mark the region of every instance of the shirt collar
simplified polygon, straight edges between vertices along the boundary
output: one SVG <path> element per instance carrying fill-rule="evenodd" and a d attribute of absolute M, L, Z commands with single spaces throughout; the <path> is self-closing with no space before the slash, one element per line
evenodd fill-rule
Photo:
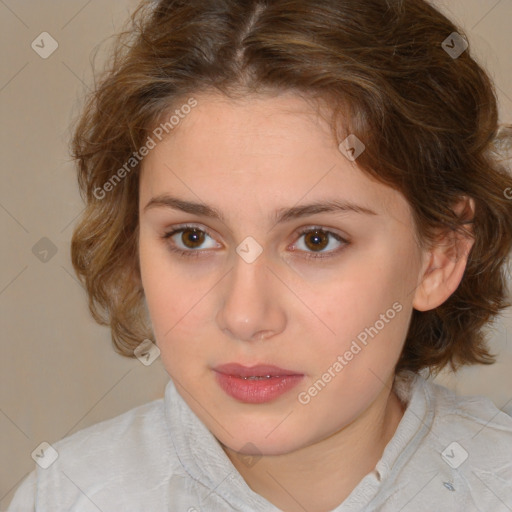
<path fill-rule="evenodd" d="M 165 414 L 170 430 L 170 434 L 178 459 L 186 473 L 193 479 L 199 482 L 231 504 L 235 509 L 246 510 L 253 510 L 257 512 L 274 512 L 280 510 L 250 488 L 223 450 L 219 442 L 190 408 L 178 392 L 172 380 L 166 385 L 165 396 Z"/>
<path fill-rule="evenodd" d="M 166 415 L 172 441 L 179 461 L 188 475 L 241 509 L 270 512 L 278 510 L 260 495 L 252 491 L 224 452 L 219 442 L 189 407 L 180 395 L 171 379 L 166 387 L 165 396 Z M 433 411 L 430 405 L 430 396 L 426 389 L 428 383 L 422 375 L 406 371 L 396 374 L 393 388 L 400 399 L 406 406 L 406 410 L 392 438 L 386 446 L 382 456 L 374 470 L 366 475 L 342 504 L 331 512 L 341 512 L 356 504 L 368 503 L 377 493 L 380 487 L 390 479 L 391 471 L 395 473 L 405 465 L 414 452 L 416 445 L 410 442 L 418 436 L 422 438 L 427 435 L 433 420 Z"/>

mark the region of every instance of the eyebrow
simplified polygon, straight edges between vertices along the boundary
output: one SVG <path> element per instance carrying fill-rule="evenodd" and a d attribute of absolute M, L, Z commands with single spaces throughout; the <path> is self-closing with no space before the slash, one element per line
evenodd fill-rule
<path fill-rule="evenodd" d="M 304 205 L 278 209 L 271 218 L 276 224 L 283 223 L 291 220 L 325 212 L 330 213 L 334 212 L 355 213 L 371 215 L 378 215 L 376 212 L 368 208 L 345 200 L 333 199 L 331 200 L 324 200 Z M 224 215 L 217 209 L 207 204 L 192 202 L 181 199 L 165 194 L 154 197 L 150 200 L 144 208 L 144 212 L 152 208 L 163 207 L 181 211 L 199 216 L 207 217 L 220 220 L 224 223 L 226 222 Z"/>

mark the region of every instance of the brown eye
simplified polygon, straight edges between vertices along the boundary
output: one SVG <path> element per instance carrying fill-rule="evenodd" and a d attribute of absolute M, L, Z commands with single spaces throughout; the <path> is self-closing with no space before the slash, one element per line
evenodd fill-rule
<path fill-rule="evenodd" d="M 306 259 L 317 260 L 324 258 L 329 258 L 335 256 L 345 249 L 346 246 L 350 245 L 350 242 L 334 232 L 318 227 L 313 227 L 299 233 L 299 241 L 295 245 L 297 252 Z"/>
<path fill-rule="evenodd" d="M 319 230 L 314 230 L 306 233 L 304 238 L 306 246 L 310 249 L 314 251 L 318 250 L 319 251 L 323 250 L 327 246 L 329 242 L 329 236 L 326 232 Z"/>
<path fill-rule="evenodd" d="M 181 226 L 163 235 L 162 238 L 168 242 L 169 248 L 172 251 L 184 256 L 189 255 L 193 257 L 197 257 L 201 254 L 205 252 L 205 249 L 210 249 L 215 248 L 215 244 L 212 244 L 213 238 L 209 233 L 195 226 Z M 209 247 L 207 243 L 207 239 L 211 239 Z"/>
<path fill-rule="evenodd" d="M 335 256 L 351 243 L 350 242 L 334 232 L 318 227 L 313 227 L 299 233 L 299 242 L 294 247 L 293 251 L 300 256 L 307 259 L 316 260 Z M 181 226 L 163 235 L 162 238 L 168 242 L 169 250 L 183 257 L 208 257 L 208 249 L 220 248 L 211 243 L 215 239 L 207 232 L 194 226 Z M 208 238 L 211 239 L 210 246 L 204 245 Z"/>
<path fill-rule="evenodd" d="M 191 249 L 195 249 L 199 247 L 204 243 L 205 237 L 205 233 L 199 229 L 191 228 L 187 228 L 182 230 L 181 241 L 187 248 Z"/>

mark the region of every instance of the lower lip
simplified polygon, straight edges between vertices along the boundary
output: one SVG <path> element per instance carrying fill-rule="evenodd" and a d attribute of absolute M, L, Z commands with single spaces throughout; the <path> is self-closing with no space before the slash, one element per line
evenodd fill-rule
<path fill-rule="evenodd" d="M 248 403 L 264 403 L 269 402 L 277 398 L 293 388 L 303 379 L 304 375 L 291 375 L 267 378 L 256 380 L 251 380 L 215 372 L 217 381 L 222 389 L 230 396 L 241 402 Z"/>

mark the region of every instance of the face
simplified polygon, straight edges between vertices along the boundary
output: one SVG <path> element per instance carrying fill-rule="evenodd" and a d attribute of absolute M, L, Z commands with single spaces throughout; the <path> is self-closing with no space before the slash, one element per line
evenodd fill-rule
<path fill-rule="evenodd" d="M 296 95 L 288 94 L 277 97 L 251 97 L 236 103 L 220 96 L 196 95 L 197 105 L 145 158 L 140 178 L 140 222 L 139 251 L 142 282 L 155 336 L 165 366 L 184 400 L 223 445 L 240 452 L 248 442 L 267 455 L 289 453 L 325 439 L 360 417 L 382 393 L 400 355 L 411 316 L 414 291 L 422 265 L 422 255 L 415 240 L 411 209 L 402 194 L 369 178 L 341 153 L 327 126 L 310 105 Z M 313 203 L 325 205 L 336 203 L 344 208 L 302 208 Z M 251 370 L 223 366 L 232 363 L 248 368 L 260 365 L 276 367 Z M 208 207 L 193 207 L 185 203 L 199 203 Z"/>

